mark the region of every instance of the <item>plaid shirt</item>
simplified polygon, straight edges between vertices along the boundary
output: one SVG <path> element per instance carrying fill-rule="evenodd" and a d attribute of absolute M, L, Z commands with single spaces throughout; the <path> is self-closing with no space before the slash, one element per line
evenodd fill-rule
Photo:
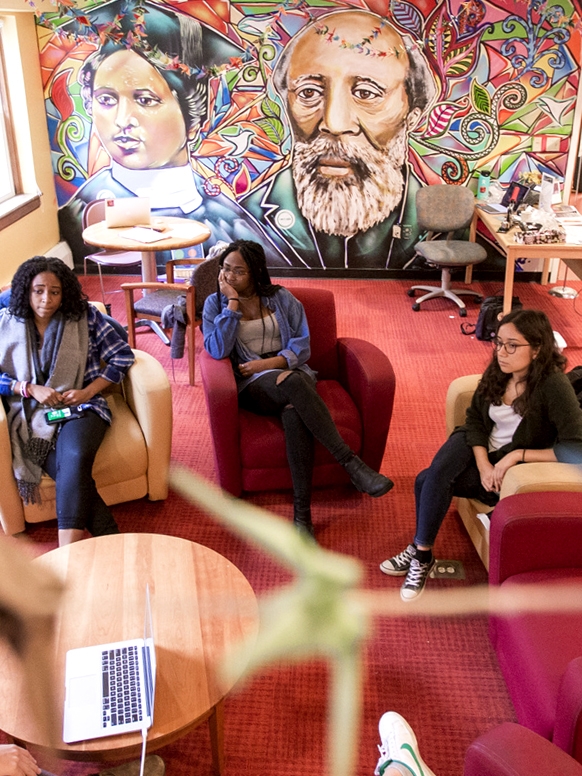
<path fill-rule="evenodd" d="M 93 305 L 88 305 L 87 318 L 89 338 L 87 358 L 83 382 L 83 388 L 101 376 L 112 383 L 121 383 L 135 359 L 132 351 L 128 344 L 123 341 L 101 314 Z M 96 394 L 89 402 L 83 403 L 83 407 L 92 409 L 107 422 L 111 423 L 111 413 L 104 397 L 100 394 Z M 2 373 L 0 377 L 0 396 L 10 396 L 10 384 L 19 376 Z"/>

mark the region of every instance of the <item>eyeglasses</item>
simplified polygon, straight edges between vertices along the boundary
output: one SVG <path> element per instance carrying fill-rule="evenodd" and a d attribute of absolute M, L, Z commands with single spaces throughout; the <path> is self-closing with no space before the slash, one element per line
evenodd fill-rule
<path fill-rule="evenodd" d="M 223 270 L 224 274 L 229 274 L 235 277 L 243 277 L 249 274 L 248 271 L 242 270 L 235 268 L 231 268 L 223 264 Z"/>
<path fill-rule="evenodd" d="M 530 346 L 529 342 L 520 344 L 513 342 L 504 342 L 497 338 L 494 338 L 492 342 L 493 347 L 496 352 L 500 352 L 502 348 L 505 348 L 507 355 L 512 355 L 516 353 L 517 348 Z"/>

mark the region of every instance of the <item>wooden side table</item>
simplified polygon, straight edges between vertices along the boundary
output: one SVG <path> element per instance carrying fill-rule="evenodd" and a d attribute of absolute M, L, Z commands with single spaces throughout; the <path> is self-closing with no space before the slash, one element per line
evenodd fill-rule
<path fill-rule="evenodd" d="M 226 681 L 218 668 L 229 648 L 245 639 L 255 637 L 258 629 L 258 610 L 256 598 L 246 578 L 231 562 L 211 549 L 180 538 L 156 534 L 119 534 L 89 539 L 54 550 L 36 559 L 34 563 L 49 568 L 66 583 L 66 591 L 56 630 L 55 651 L 56 703 L 62 721 L 64 703 L 64 672 L 66 651 L 72 648 L 142 636 L 146 582 L 150 585 L 157 664 L 154 724 L 148 733 L 148 751 L 154 751 L 180 738 L 207 719 L 210 727 L 213 766 L 217 775 L 223 772 L 223 702 L 236 680 Z M 54 751 L 38 731 L 29 714 L 16 660 L 6 645 L 0 645 L 0 728 L 19 742 Z M 140 757 L 141 733 L 132 733 L 70 744 L 57 742 L 57 755 L 65 759 L 103 761 Z"/>

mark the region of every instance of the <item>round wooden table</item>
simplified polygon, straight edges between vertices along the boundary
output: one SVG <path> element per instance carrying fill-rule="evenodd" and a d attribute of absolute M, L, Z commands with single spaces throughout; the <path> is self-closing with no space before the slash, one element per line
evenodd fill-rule
<path fill-rule="evenodd" d="M 248 581 L 230 561 L 211 549 L 183 539 L 159 534 L 120 534 L 84 540 L 49 552 L 33 561 L 50 569 L 66 583 L 66 591 L 56 626 L 55 653 L 56 704 L 62 719 L 64 704 L 64 676 L 65 656 L 67 649 L 143 636 L 146 582 L 150 587 L 157 668 L 154 725 L 148 732 L 148 751 L 154 751 L 182 737 L 205 720 L 209 719 L 213 764 L 216 772 L 221 774 L 223 766 L 223 701 L 238 677 L 228 682 L 220 673 L 221 660 L 229 648 L 245 639 L 255 637 L 258 629 L 258 610 L 256 598 Z M 31 719 L 15 659 L 3 641 L 0 647 L 0 728 L 19 742 L 44 749 L 51 749 Z M 74 760 L 105 761 L 140 757 L 141 733 L 132 733 L 70 744 L 60 741 L 56 752 L 61 758 Z"/>
<path fill-rule="evenodd" d="M 105 221 L 93 224 L 84 229 L 82 235 L 84 242 L 107 250 L 130 251 L 141 252 L 142 270 L 142 277 L 144 282 L 157 281 L 157 275 L 155 255 L 156 251 L 174 250 L 191 247 L 207 240 L 211 235 L 211 230 L 201 222 L 185 218 L 175 217 L 156 217 L 152 219 L 152 226 L 163 224 L 167 228 L 168 234 L 164 239 L 151 243 L 144 243 L 124 237 L 122 233 L 129 227 L 115 228 L 107 228 Z"/>

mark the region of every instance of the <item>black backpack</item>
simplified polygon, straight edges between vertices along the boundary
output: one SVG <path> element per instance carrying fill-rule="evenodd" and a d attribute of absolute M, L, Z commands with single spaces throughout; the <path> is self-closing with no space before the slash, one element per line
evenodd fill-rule
<path fill-rule="evenodd" d="M 465 323 L 461 324 L 461 329 L 462 333 L 468 335 L 475 334 L 476 338 L 480 340 L 489 341 L 494 337 L 503 308 L 503 296 L 491 296 L 485 298 L 482 303 L 476 324 L 471 324 Z M 523 306 L 518 297 L 513 296 L 512 299 L 512 309 L 522 308 Z"/>

